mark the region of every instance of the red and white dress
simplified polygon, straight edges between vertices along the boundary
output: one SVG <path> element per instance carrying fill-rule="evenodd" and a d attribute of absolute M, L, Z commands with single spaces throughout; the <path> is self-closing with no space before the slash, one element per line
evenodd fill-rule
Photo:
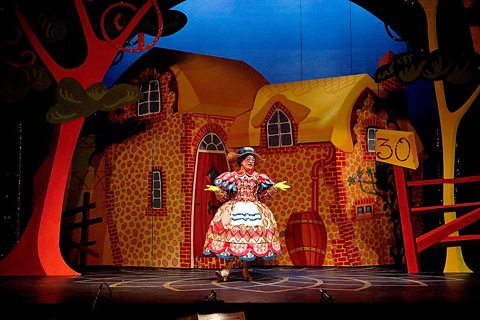
<path fill-rule="evenodd" d="M 259 257 L 266 259 L 272 259 L 277 255 L 281 254 L 281 244 L 275 218 L 269 208 L 262 202 L 268 197 L 267 190 L 274 185 L 273 181 L 265 175 L 253 171 L 249 173 L 238 171 L 223 173 L 215 179 L 214 184 L 221 189 L 216 195 L 218 200 L 223 203 L 218 209 L 207 230 L 203 251 L 205 255 L 215 254 L 221 258 L 231 258 L 236 255 L 242 260 L 251 261 Z"/>

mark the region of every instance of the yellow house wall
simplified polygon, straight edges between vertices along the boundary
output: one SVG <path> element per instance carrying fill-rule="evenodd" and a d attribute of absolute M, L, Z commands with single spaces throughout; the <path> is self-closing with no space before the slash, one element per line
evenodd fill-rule
<path fill-rule="evenodd" d="M 111 167 L 109 188 L 112 193 L 110 200 L 111 215 L 118 234 L 118 245 L 121 251 L 121 264 L 127 266 L 180 267 L 188 266 L 190 246 L 190 199 L 193 192 L 193 165 L 198 145 L 193 142 L 204 131 L 203 127 L 213 123 L 227 132 L 233 119 L 199 115 L 188 115 L 172 112 L 176 94 L 168 90 L 171 74 L 167 73 L 161 77 L 163 104 L 161 115 L 156 115 L 147 121 L 149 127 L 146 131 L 119 144 L 112 145 L 108 151 Z M 149 176 L 153 168 L 161 170 L 164 193 L 164 209 L 157 212 L 150 209 Z"/>
<path fill-rule="evenodd" d="M 146 131 L 119 144 L 112 145 L 108 150 L 111 167 L 109 188 L 113 194 L 110 198 L 110 213 L 118 234 L 118 243 L 121 253 L 121 264 L 127 266 L 180 267 L 180 245 L 183 235 L 180 220 L 185 203 L 181 188 L 181 183 L 185 168 L 179 142 L 185 129 L 180 114 L 173 114 L 172 108 L 175 98 L 175 94 L 169 91 L 165 83 L 170 81 L 170 77 L 164 76 L 162 80 L 162 92 L 163 100 L 162 115 L 148 120 L 148 127 Z M 150 210 L 149 178 L 153 169 L 161 170 L 163 183 L 168 192 L 165 200 L 165 212 L 156 214 Z"/>
<path fill-rule="evenodd" d="M 269 200 L 268 204 L 274 215 L 277 220 L 277 224 L 282 238 L 283 250 L 283 255 L 268 263 L 276 265 L 284 265 L 289 266 L 293 265 L 287 249 L 285 233 L 290 216 L 297 212 L 312 212 L 312 169 L 315 162 L 328 158 L 328 148 L 320 144 L 314 144 L 310 145 L 302 145 L 291 147 L 272 149 L 255 148 L 262 154 L 266 161 L 257 166 L 257 171 L 265 173 L 272 179 L 277 182 L 286 180 L 291 187 L 287 192 L 279 191 L 274 198 Z M 324 180 L 323 171 L 319 169 L 318 190 L 318 213 L 325 224 L 327 235 L 327 239 L 335 238 L 337 234 L 337 227 L 331 222 L 330 215 L 330 205 L 335 201 L 333 186 L 329 186 L 325 185 Z M 333 264 L 329 241 L 327 241 L 327 253 L 325 257 L 324 264 L 329 265 Z"/>
<path fill-rule="evenodd" d="M 273 199 L 269 200 L 269 205 L 276 218 L 284 246 L 284 255 L 275 259 L 269 263 L 277 265 L 293 265 L 288 253 L 285 235 L 289 217 L 296 212 L 312 212 L 312 169 L 316 161 L 322 160 L 323 165 L 318 172 L 318 212 L 324 224 L 327 237 L 323 266 L 348 265 L 376 265 L 393 264 L 393 259 L 390 255 L 389 250 L 394 241 L 393 236 L 392 224 L 389 217 L 390 213 L 383 209 L 384 202 L 380 197 L 362 192 L 358 185 L 348 186 L 347 179 L 360 168 L 364 170 L 368 168 L 375 169 L 376 162 L 372 153 L 367 153 L 365 149 L 365 131 L 368 125 L 386 129 L 388 116 L 384 113 L 376 114 L 373 110 L 373 98 L 369 95 L 360 105 L 361 109 L 356 109 L 357 119 L 353 132 L 358 136 L 352 153 L 346 153 L 336 150 L 336 154 L 342 154 L 346 160 L 336 159 L 335 154 L 330 161 L 326 161 L 329 148 L 333 148 L 330 143 L 296 145 L 291 147 L 274 148 L 256 147 L 257 151 L 265 157 L 266 161 L 257 166 L 257 171 L 265 173 L 275 181 L 286 180 L 292 187 L 285 192 L 280 191 Z M 367 203 L 373 206 L 374 211 L 371 216 L 361 219 L 356 218 L 356 203 Z M 352 245 L 345 240 L 345 235 L 340 233 L 338 224 L 341 219 L 353 230 Z M 332 216 L 332 207 L 340 202 L 340 198 L 344 203 L 340 218 Z M 343 250 L 346 255 L 352 252 L 356 253 L 355 257 L 347 256 L 347 263 L 338 256 L 340 245 L 346 246 Z M 334 185 L 325 182 L 325 174 L 336 175 L 336 181 Z M 345 188 L 345 196 L 340 195 L 337 189 Z"/>
<path fill-rule="evenodd" d="M 118 144 L 110 145 L 105 154 L 107 182 L 106 213 L 105 221 L 108 226 L 109 243 L 112 247 L 112 260 L 114 265 L 164 267 L 168 268 L 189 267 L 190 240 L 191 198 L 193 187 L 194 162 L 198 144 L 202 136 L 212 128 L 216 128 L 228 138 L 233 120 L 226 117 L 173 113 L 176 94 L 171 88 L 172 77 L 170 73 L 158 75 L 162 85 L 163 108 L 161 114 L 146 120 L 147 127 L 145 131 Z M 254 147 L 267 160 L 257 166 L 257 171 L 265 173 L 276 182 L 286 180 L 293 187 L 285 192 L 281 191 L 267 203 L 276 217 L 283 244 L 283 255 L 269 262 L 256 261 L 255 263 L 288 266 L 293 264 L 288 252 L 285 232 L 290 216 L 297 212 L 312 212 L 312 169 L 317 161 L 323 162 L 318 171 L 318 213 L 324 224 L 326 233 L 324 266 L 346 265 L 339 257 L 340 248 L 348 243 L 343 249 L 347 255 L 354 251 L 359 257 L 359 261 L 352 259 L 354 265 L 377 265 L 394 263 L 388 251 L 393 241 L 393 232 L 388 212 L 383 211 L 381 198 L 363 193 L 356 185 L 348 186 L 347 179 L 359 168 L 375 168 L 374 158 L 365 154 L 365 129 L 371 124 L 385 129 L 387 118 L 385 114 L 376 115 L 373 111 L 373 99 L 366 99 L 362 109 L 357 110 L 357 122 L 353 128 L 358 140 L 352 153 L 344 153 L 338 150 L 331 154 L 334 148 L 329 142 L 297 145 L 290 147 L 278 148 Z M 161 170 L 164 189 L 164 209 L 156 211 L 150 208 L 149 179 L 152 169 Z M 366 199 L 374 204 L 374 213 L 369 219 L 356 219 L 354 205 Z M 338 224 L 340 220 L 347 224 L 353 231 L 351 244 L 346 242 Z M 340 218 L 332 216 L 332 206 L 344 203 Z M 345 196 L 339 196 L 338 189 L 345 189 Z M 327 183 L 325 175 L 329 175 L 329 181 L 335 180 L 335 184 Z M 336 158 L 341 153 L 345 160 Z"/>
<path fill-rule="evenodd" d="M 363 103 L 363 108 L 355 110 L 358 117 L 357 122 L 354 127 L 354 132 L 358 140 L 352 153 L 346 153 L 345 157 L 347 165 L 341 169 L 342 175 L 341 180 L 345 183 L 348 196 L 346 197 L 347 203 L 345 212 L 349 220 L 351 220 L 355 231 L 355 239 L 359 250 L 359 254 L 361 261 L 361 265 L 379 265 L 394 264 L 393 258 L 390 256 L 389 249 L 394 242 L 393 233 L 393 226 L 390 220 L 390 212 L 383 210 L 384 201 L 378 196 L 374 195 L 370 195 L 362 191 L 357 184 L 350 186 L 346 183 L 347 179 L 355 173 L 360 167 L 364 172 L 368 167 L 375 170 L 376 162 L 374 159 L 374 153 L 370 153 L 366 152 L 366 129 L 370 126 L 387 129 L 387 115 L 383 112 L 376 114 L 373 110 L 373 100 L 372 96 L 368 96 Z M 373 213 L 368 217 L 361 219 L 356 218 L 356 204 L 365 199 L 373 205 Z M 366 180 L 371 179 L 365 173 L 364 175 Z M 369 185 L 371 191 L 373 187 Z"/>

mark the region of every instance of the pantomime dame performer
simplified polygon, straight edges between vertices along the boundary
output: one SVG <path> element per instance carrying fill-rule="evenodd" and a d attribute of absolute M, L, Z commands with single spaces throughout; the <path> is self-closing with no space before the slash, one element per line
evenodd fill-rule
<path fill-rule="evenodd" d="M 207 231 L 203 251 L 205 255 L 215 254 L 219 257 L 228 260 L 224 268 L 216 271 L 217 276 L 223 278 L 223 281 L 228 281 L 234 260 L 236 257 L 243 261 L 242 276 L 245 281 L 253 280 L 249 273 L 249 263 L 258 257 L 268 260 L 272 259 L 281 254 L 282 250 L 277 224 L 274 215 L 264 202 L 267 198 L 271 198 L 276 194 L 278 189 L 285 190 L 291 187 L 284 181 L 275 183 L 266 175 L 255 171 L 254 166 L 264 160 L 250 147 L 243 147 L 236 151 L 228 153 L 227 157 L 230 162 L 236 161 L 239 167 L 236 171 L 222 173 L 215 180 L 213 185 L 208 185 L 205 190 L 214 192 L 221 204 L 211 222 Z"/>

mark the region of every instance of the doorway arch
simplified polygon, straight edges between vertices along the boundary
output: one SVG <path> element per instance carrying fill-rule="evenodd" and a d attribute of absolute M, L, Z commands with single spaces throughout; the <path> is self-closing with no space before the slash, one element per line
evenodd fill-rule
<path fill-rule="evenodd" d="M 231 170 L 226 156 L 227 152 L 225 146 L 221 138 L 215 132 L 208 132 L 203 137 L 198 145 L 196 152 L 193 195 L 192 198 L 191 241 L 191 266 L 194 267 L 196 258 L 203 256 L 203 246 L 205 239 L 205 235 L 209 225 L 220 204 L 213 192 L 208 192 L 204 190 L 207 184 L 212 184 L 216 177 L 222 173 Z"/>

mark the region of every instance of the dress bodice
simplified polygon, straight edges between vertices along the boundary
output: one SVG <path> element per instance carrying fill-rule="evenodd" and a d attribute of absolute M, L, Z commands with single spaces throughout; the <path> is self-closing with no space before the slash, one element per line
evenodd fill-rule
<path fill-rule="evenodd" d="M 221 198 L 224 199 L 221 201 L 229 200 L 248 202 L 246 201 L 257 201 L 261 199 L 262 195 L 264 195 L 266 190 L 274 185 L 272 180 L 264 174 L 260 174 L 255 171 L 250 172 L 235 171 L 231 172 L 227 172 L 223 173 L 215 179 L 214 184 L 222 190 Z"/>
<path fill-rule="evenodd" d="M 253 174 L 244 173 L 239 175 L 236 181 L 236 187 L 237 191 L 232 197 L 233 200 L 238 201 L 258 201 L 258 192 L 259 182 L 258 175 L 255 171 Z"/>

